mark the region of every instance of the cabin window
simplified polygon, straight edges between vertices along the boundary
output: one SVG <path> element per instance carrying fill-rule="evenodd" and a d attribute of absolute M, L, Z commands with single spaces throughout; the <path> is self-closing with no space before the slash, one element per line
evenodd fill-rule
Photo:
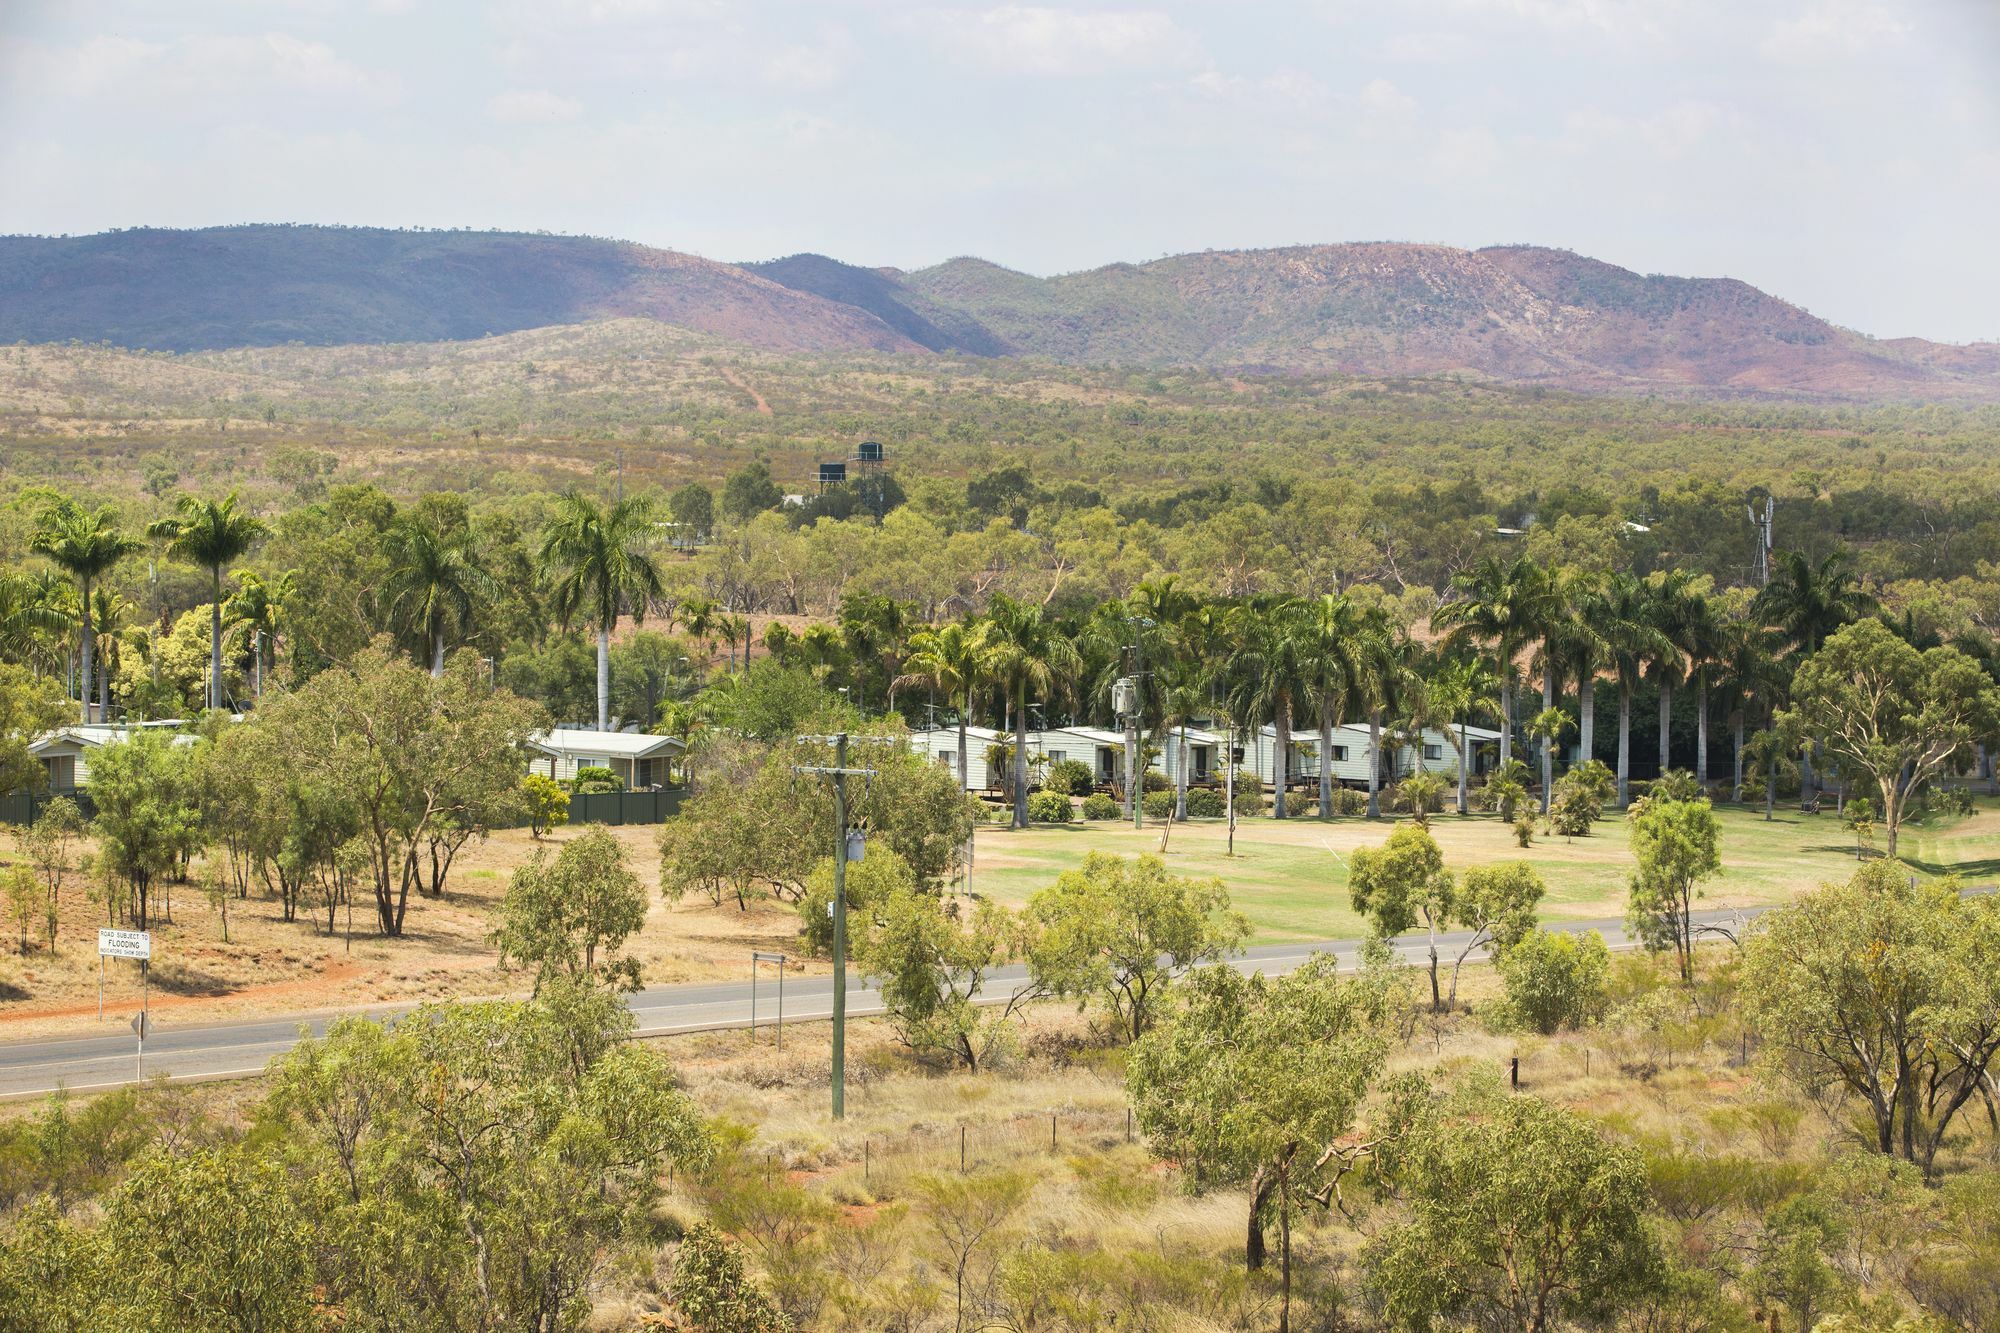
<path fill-rule="evenodd" d="M 1066 752 L 1062 750 L 1048 750 L 1047 757 L 1051 763 L 1060 763 L 1066 761 Z"/>
<path fill-rule="evenodd" d="M 1332 747 L 1333 758 L 1335 762 L 1345 762 L 1348 758 L 1349 752 L 1347 746 L 1341 745 L 1336 745 Z"/>
<path fill-rule="evenodd" d="M 1443 759 L 1443 750 L 1440 744 L 1427 744 L 1423 745 L 1423 755 L 1426 761 L 1437 761 Z"/>

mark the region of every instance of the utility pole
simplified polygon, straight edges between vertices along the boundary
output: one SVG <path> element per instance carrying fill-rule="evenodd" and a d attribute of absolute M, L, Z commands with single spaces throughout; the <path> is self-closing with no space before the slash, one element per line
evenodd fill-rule
<path fill-rule="evenodd" d="M 848 734 L 843 731 L 834 737 L 835 753 L 833 766 L 799 766 L 794 772 L 833 777 L 835 797 L 835 834 L 833 902 L 829 905 L 833 920 L 832 960 L 835 977 L 832 1002 L 831 1113 L 835 1120 L 844 1119 L 844 1035 L 846 1004 L 846 911 L 844 886 L 849 842 L 847 792 L 847 779 L 851 776 L 873 777 L 875 770 L 847 766 Z"/>
<path fill-rule="evenodd" d="M 1766 494 L 1763 515 L 1759 515 L 1754 500 L 1746 507 L 1755 532 L 1755 545 L 1753 569 L 1753 578 L 1759 588 L 1768 586 L 1770 575 L 1770 555 L 1773 547 L 1774 496 Z"/>

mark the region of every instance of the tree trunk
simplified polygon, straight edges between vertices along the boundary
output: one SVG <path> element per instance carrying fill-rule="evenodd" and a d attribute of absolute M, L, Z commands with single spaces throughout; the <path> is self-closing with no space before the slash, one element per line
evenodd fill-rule
<path fill-rule="evenodd" d="M 1513 716 L 1513 690 L 1511 663 L 1504 659 L 1501 663 L 1501 721 L 1498 764 L 1504 769 L 1511 757 L 1511 735 Z"/>
<path fill-rule="evenodd" d="M 1739 711 L 1733 715 L 1733 777 L 1732 802 L 1742 802 L 1744 791 L 1744 742 L 1745 720 L 1743 712 Z"/>
<path fill-rule="evenodd" d="M 597 671 L 596 684 L 597 706 L 597 728 L 600 732 L 609 730 L 609 699 L 610 691 L 609 644 L 609 626 L 600 625 L 597 638 Z"/>
<path fill-rule="evenodd" d="M 1226 730 L 1225 744 L 1226 748 L 1224 772 L 1225 784 L 1225 810 L 1227 837 L 1226 855 L 1233 857 L 1233 841 L 1236 822 L 1235 813 L 1235 797 L 1238 775 L 1237 762 L 1234 753 L 1235 728 L 1232 720 Z"/>
<path fill-rule="evenodd" d="M 1621 809 L 1626 808 L 1629 804 L 1630 746 L 1632 689 L 1629 681 L 1621 673 L 1616 784 L 1617 803 Z"/>
<path fill-rule="evenodd" d="M 958 776 L 962 790 L 970 790 L 968 762 L 969 758 L 967 721 L 966 714 L 969 710 L 970 699 L 968 694 L 958 725 L 957 744 Z"/>
<path fill-rule="evenodd" d="M 1552 792 L 1555 739 L 1554 735 L 1543 735 L 1541 742 L 1541 813 L 1546 816 L 1550 810 Z M 1545 713 L 1555 708 L 1555 667 L 1552 656 L 1544 671 L 1542 685 L 1543 709 Z"/>
<path fill-rule="evenodd" d="M 1588 763 L 1594 759 L 1595 708 L 1595 689 L 1596 677 L 1593 663 L 1586 661 L 1579 674 L 1579 763 Z"/>
<path fill-rule="evenodd" d="M 1709 732 L 1708 683 L 1704 675 L 1697 683 L 1697 750 L 1696 779 L 1705 786 L 1708 779 L 1708 736 Z"/>
<path fill-rule="evenodd" d="M 81 660 L 80 664 L 81 686 L 79 693 L 81 704 L 81 721 L 87 725 L 93 720 L 90 698 L 93 681 L 92 669 L 94 658 L 94 625 L 91 606 L 91 592 L 88 580 L 79 580 L 79 590 L 81 595 L 82 617 Z"/>
<path fill-rule="evenodd" d="M 1329 704 L 1322 702 L 1319 712 L 1320 754 L 1319 793 L 1319 817 L 1324 820 L 1332 819 L 1333 753 L 1333 740 L 1334 728 L 1332 710 Z"/>
<path fill-rule="evenodd" d="M 1466 721 L 1461 717 L 1459 725 L 1459 741 L 1457 797 L 1457 813 L 1462 817 L 1467 815 L 1469 807 L 1469 778 L 1468 773 L 1470 760 L 1468 731 Z"/>
<path fill-rule="evenodd" d="M 109 703 L 111 680 L 111 669 L 109 660 L 100 658 L 97 666 L 98 720 L 109 723 L 110 719 L 109 710 Z"/>
<path fill-rule="evenodd" d="M 1012 783 L 1015 812 L 1014 825 L 1015 829 L 1026 829 L 1028 825 L 1027 803 L 1026 714 L 1026 684 L 1022 682 L 1014 710 L 1015 738 L 1014 753 L 1012 757 L 1013 777 Z"/>
<path fill-rule="evenodd" d="M 220 568 L 216 567 L 212 572 L 211 639 L 211 665 L 210 708 L 219 710 L 223 705 L 222 676 L 222 665 L 221 577 Z"/>
<path fill-rule="evenodd" d="M 1190 777 L 1190 763 L 1187 721 L 1183 718 L 1180 728 L 1176 798 L 1174 820 L 1183 821 L 1187 818 L 1187 799 Z"/>
<path fill-rule="evenodd" d="M 433 647 L 431 674 L 434 678 L 442 678 L 444 672 L 445 652 L 445 637 L 442 622 L 434 622 Z"/>
<path fill-rule="evenodd" d="M 1261 1271 L 1265 1263 L 1267 1254 L 1264 1231 L 1261 1221 L 1261 1214 L 1275 1188 L 1275 1181 L 1263 1167 L 1258 1167 L 1252 1178 L 1246 1237 L 1246 1269 L 1251 1272 Z"/>
<path fill-rule="evenodd" d="M 1273 782 L 1274 788 L 1274 818 L 1283 819 L 1287 817 L 1285 802 L 1287 786 L 1290 739 L 1290 717 L 1289 700 L 1280 697 L 1275 711 L 1274 728 Z"/>
<path fill-rule="evenodd" d="M 1659 758 L 1659 776 L 1664 776 L 1670 769 L 1670 734 L 1673 705 L 1673 682 L 1662 678 L 1659 689 L 1659 734 L 1658 738 Z"/>
<path fill-rule="evenodd" d="M 1369 721 L 1369 777 L 1368 818 L 1380 818 L 1381 732 L 1381 709 L 1370 710 Z"/>

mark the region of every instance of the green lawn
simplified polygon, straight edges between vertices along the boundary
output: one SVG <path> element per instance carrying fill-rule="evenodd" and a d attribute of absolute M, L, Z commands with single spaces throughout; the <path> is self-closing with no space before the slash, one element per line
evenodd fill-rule
<path fill-rule="evenodd" d="M 1221 877 L 1262 942 L 1351 937 L 1365 930 L 1347 900 L 1347 856 L 1354 848 L 1381 844 L 1393 824 L 1356 819 L 1276 821 L 1266 818 L 1239 822 L 1234 858 L 1226 856 L 1222 821 L 1196 821 L 1173 828 L 1167 856 L 1175 873 Z M 1631 862 L 1623 818 L 1609 816 L 1585 839 L 1540 838 L 1526 851 L 1516 846 L 1511 829 L 1491 816 L 1435 817 L 1432 829 L 1454 871 L 1503 859 L 1531 861 L 1549 885 L 1546 916 L 1571 919 L 1622 916 Z M 1832 813 L 1811 817 L 1781 811 L 1767 824 L 1760 808 L 1721 807 L 1723 874 L 1706 886 L 1705 906 L 1775 903 L 1824 881 L 1847 877 L 1856 865 L 1854 841 Z M 1023 832 L 982 827 L 975 848 L 974 890 L 1016 904 L 1097 849 L 1128 855 L 1158 850 L 1158 826 L 1135 833 L 1127 824 L 1042 825 Z M 1916 875 L 1959 873 L 1974 882 L 2000 877 L 2000 802 L 1987 800 L 1974 816 L 1904 828 L 1900 853 Z"/>

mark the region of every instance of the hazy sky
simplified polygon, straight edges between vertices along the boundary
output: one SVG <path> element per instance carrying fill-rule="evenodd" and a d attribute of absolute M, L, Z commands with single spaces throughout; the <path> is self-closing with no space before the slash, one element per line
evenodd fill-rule
<path fill-rule="evenodd" d="M 618 236 L 736 261 L 816 249 L 853 262 L 915 267 L 967 252 L 1041 274 L 1189 250 L 1374 239 L 1565 246 L 1642 271 L 1737 276 L 1865 333 L 2000 339 L 2000 0 L 1261 0 L 1120 7 L 873 0 L 0 0 L 0 232 L 80 233 L 119 226 L 284 221 L 544 229 Z"/>

